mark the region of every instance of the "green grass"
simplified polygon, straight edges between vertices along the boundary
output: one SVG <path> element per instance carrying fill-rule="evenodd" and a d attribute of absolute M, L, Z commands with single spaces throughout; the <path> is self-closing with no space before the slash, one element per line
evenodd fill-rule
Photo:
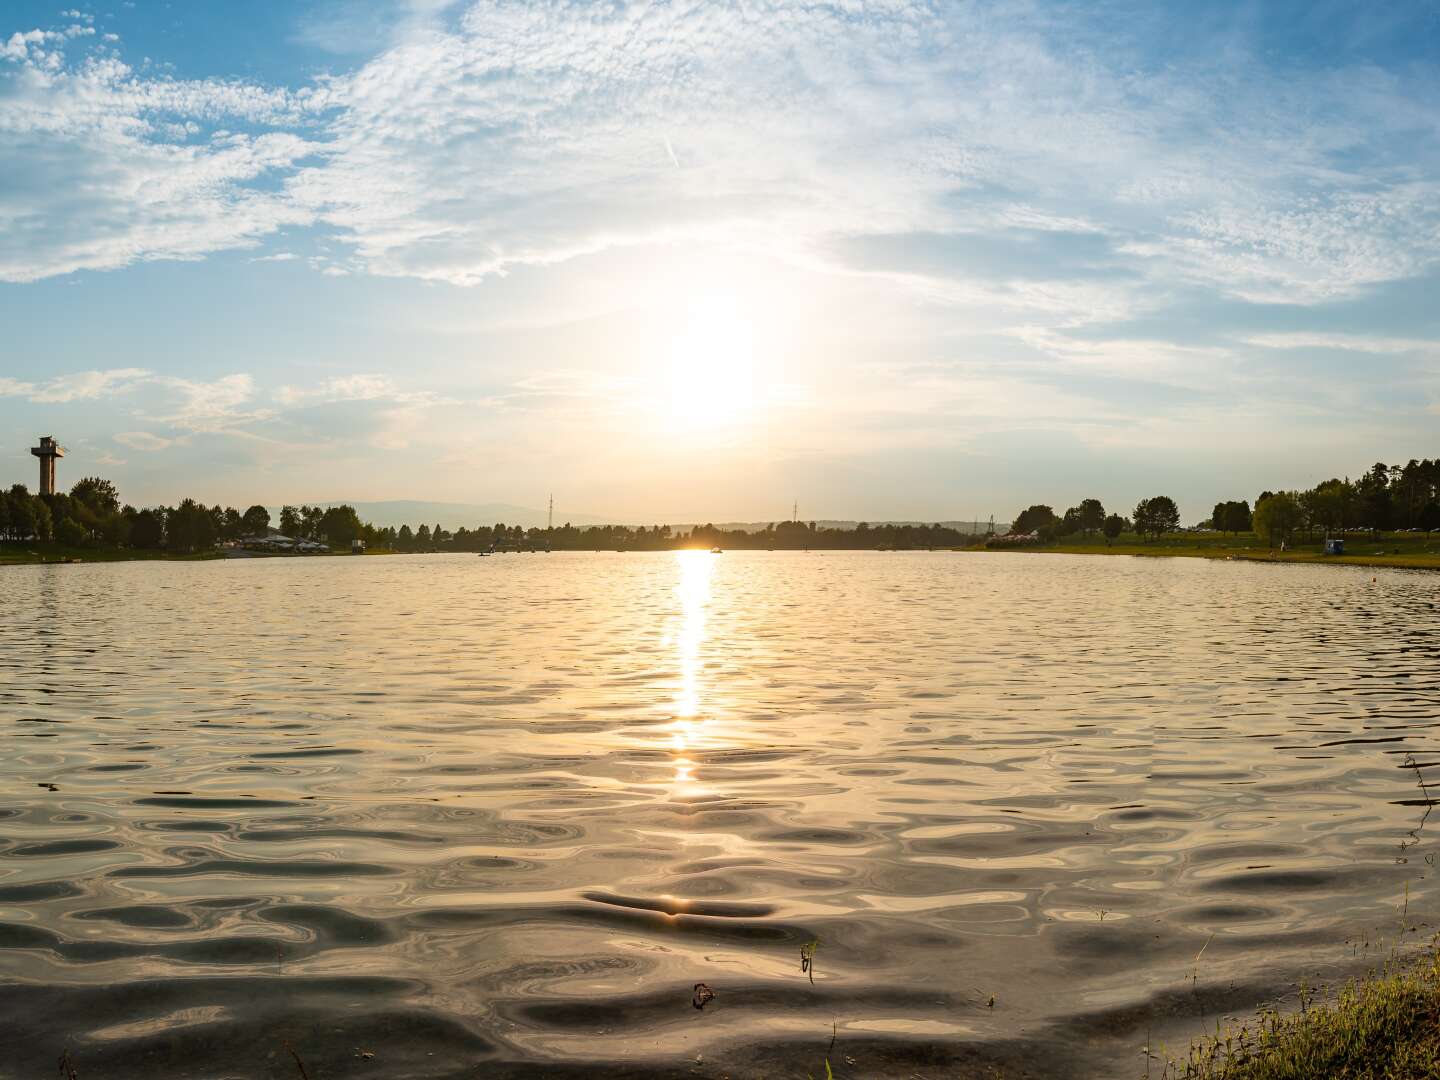
<path fill-rule="evenodd" d="M 1440 569 L 1440 533 L 1428 536 L 1422 533 L 1383 534 L 1378 538 L 1357 534 L 1346 537 L 1347 554 L 1343 556 L 1325 556 L 1321 541 L 1292 543 L 1287 551 L 1271 550 L 1266 543 L 1252 534 L 1240 535 L 1176 533 L 1149 542 L 1129 533 L 1107 546 L 1103 537 L 1069 537 L 1053 543 L 994 549 L 1027 553 L 1051 553 L 1153 557 L 1180 557 L 1425 569 Z"/>
<path fill-rule="evenodd" d="M 222 552 L 208 552 L 185 555 L 177 555 L 158 550 L 82 546 L 74 547 L 51 543 L 0 543 L 0 566 L 48 563 L 60 563 L 78 560 L 85 562 L 106 562 L 144 560 L 195 561 L 225 557 Z"/>
<path fill-rule="evenodd" d="M 1349 983 L 1329 1000 L 1318 1000 L 1301 989 L 1301 1011 L 1287 1015 L 1268 1009 L 1246 1025 L 1194 1043 L 1187 1058 L 1166 1062 L 1162 1080 L 1395 1080 L 1440 1079 L 1440 954 L 1433 950 L 1417 963 L 1392 962 L 1371 977 Z"/>

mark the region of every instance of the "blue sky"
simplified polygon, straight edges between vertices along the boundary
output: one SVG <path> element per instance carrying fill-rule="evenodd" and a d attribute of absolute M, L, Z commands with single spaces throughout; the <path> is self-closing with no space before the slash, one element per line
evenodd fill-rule
<path fill-rule="evenodd" d="M 1196 519 L 1214 502 L 1440 452 L 1433 434 L 1440 409 L 1440 78 L 1435 4 L 767 3 L 677 5 L 554 3 L 167 3 L 122 0 L 72 7 L 13 2 L 0 11 L 0 429 L 0 480 L 33 482 L 27 448 L 42 431 L 69 444 L 66 473 L 110 475 L 137 505 L 192 496 L 231 503 L 403 498 L 544 505 L 638 521 L 784 517 L 793 497 L 814 517 L 1005 517 L 1034 500 L 1065 507 L 1094 494 L 1118 509 L 1165 491 Z"/>

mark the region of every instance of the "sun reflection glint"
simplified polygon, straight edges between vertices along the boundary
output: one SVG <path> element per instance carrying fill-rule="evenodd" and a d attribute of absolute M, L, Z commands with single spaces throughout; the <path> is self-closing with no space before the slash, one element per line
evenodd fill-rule
<path fill-rule="evenodd" d="M 679 664 L 680 680 L 675 702 L 675 719 L 672 734 L 672 746 L 681 755 L 676 760 L 675 785 L 695 788 L 691 773 L 695 763 L 683 755 L 696 741 L 706 720 L 701 716 L 700 651 L 705 635 L 707 610 L 715 558 L 707 552 L 683 551 L 675 554 L 681 577 L 675 589 L 681 608 L 682 624 L 675 638 Z"/>

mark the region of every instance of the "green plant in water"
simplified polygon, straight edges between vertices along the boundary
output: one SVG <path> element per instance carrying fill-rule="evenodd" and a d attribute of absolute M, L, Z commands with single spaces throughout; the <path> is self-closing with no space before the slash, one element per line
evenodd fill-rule
<path fill-rule="evenodd" d="M 800 952 L 802 973 L 808 974 L 810 983 L 814 985 L 814 958 L 820 942 L 818 937 L 802 946 Z"/>

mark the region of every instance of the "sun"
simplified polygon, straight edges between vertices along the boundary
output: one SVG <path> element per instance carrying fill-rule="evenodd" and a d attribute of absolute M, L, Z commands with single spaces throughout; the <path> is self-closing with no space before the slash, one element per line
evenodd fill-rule
<path fill-rule="evenodd" d="M 671 344 L 668 362 L 669 390 L 668 417 L 676 427 L 709 429 L 742 423 L 753 410 L 755 387 L 753 322 L 742 303 L 726 294 L 708 294 L 691 300 L 684 321 Z"/>

